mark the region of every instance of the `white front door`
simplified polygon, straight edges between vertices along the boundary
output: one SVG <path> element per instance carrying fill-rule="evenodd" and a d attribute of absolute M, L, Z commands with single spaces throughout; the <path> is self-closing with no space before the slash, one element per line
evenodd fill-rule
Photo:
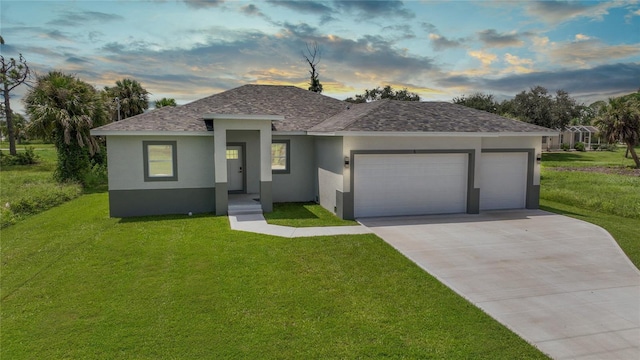
<path fill-rule="evenodd" d="M 244 190 L 244 166 L 243 161 L 242 146 L 227 146 L 226 154 L 227 164 L 228 191 L 236 191 L 236 192 Z"/>

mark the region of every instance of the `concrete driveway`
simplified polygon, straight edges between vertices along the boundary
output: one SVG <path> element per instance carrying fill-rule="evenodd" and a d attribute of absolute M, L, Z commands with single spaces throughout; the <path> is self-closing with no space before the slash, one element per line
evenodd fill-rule
<path fill-rule="evenodd" d="M 488 211 L 479 215 L 439 215 L 435 216 L 358 219 L 364 225 L 432 275 L 547 354 L 556 359 L 640 359 L 640 272 L 624 254 L 610 235 L 600 227 L 571 218 L 538 210 Z"/>

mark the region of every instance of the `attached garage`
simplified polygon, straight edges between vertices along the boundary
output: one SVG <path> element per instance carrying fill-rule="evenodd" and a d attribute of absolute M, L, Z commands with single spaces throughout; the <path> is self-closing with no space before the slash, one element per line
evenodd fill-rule
<path fill-rule="evenodd" d="M 467 205 L 468 173 L 468 153 L 405 153 L 403 154 L 356 154 L 354 158 L 353 169 L 354 217 L 417 215 L 426 214 L 466 213 Z"/>
<path fill-rule="evenodd" d="M 486 210 L 509 209 L 520 209 L 526 207 L 527 178 L 528 168 L 528 153 L 524 152 L 483 152 L 480 163 L 480 210 Z"/>

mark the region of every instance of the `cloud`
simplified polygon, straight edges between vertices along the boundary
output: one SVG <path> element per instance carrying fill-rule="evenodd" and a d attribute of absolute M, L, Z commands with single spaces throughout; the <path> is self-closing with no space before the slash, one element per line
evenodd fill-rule
<path fill-rule="evenodd" d="M 588 69 L 566 69 L 508 76 L 498 79 L 479 79 L 477 83 L 490 89 L 506 92 L 514 94 L 535 85 L 541 85 L 552 91 L 563 89 L 574 95 L 602 92 L 617 92 L 622 93 L 635 91 L 640 85 L 640 63 L 619 63 L 599 66 Z"/>
<path fill-rule="evenodd" d="M 383 33 L 387 34 L 394 33 L 398 33 L 398 36 L 393 36 L 394 39 L 412 39 L 416 37 L 411 27 L 407 24 L 403 24 L 399 25 L 386 26 L 381 29 Z"/>
<path fill-rule="evenodd" d="M 501 72 L 506 73 L 512 72 L 519 73 L 528 73 L 533 72 L 533 59 L 521 58 L 515 55 L 509 53 L 505 53 L 504 58 L 505 62 L 510 65 L 505 69 Z"/>
<path fill-rule="evenodd" d="M 520 39 L 520 35 L 516 33 L 499 33 L 494 29 L 486 29 L 488 30 L 479 31 L 478 34 L 479 38 L 486 46 L 491 47 L 518 47 L 524 44 L 523 40 Z M 530 35 L 528 32 L 522 35 Z"/>
<path fill-rule="evenodd" d="M 41 37 L 50 39 L 58 41 L 71 41 L 73 40 L 59 30 L 50 30 L 52 31 L 45 32 L 40 35 Z"/>
<path fill-rule="evenodd" d="M 122 16 L 115 14 L 110 14 L 101 12 L 81 10 L 82 11 L 64 11 L 56 18 L 46 23 L 49 25 L 76 27 L 88 23 L 102 23 L 114 21 L 123 20 Z"/>
<path fill-rule="evenodd" d="M 581 35 L 580 33 L 575 35 L 575 40 L 578 41 L 588 40 L 591 39 L 589 36 L 582 34 Z"/>
<path fill-rule="evenodd" d="M 497 58 L 497 55 L 487 52 L 480 50 L 476 50 L 478 51 L 469 51 L 468 54 L 474 58 L 478 59 L 482 64 L 482 66 L 486 68 L 490 66 Z"/>
<path fill-rule="evenodd" d="M 240 7 L 240 11 L 245 14 L 251 16 L 256 16 L 261 17 L 265 19 L 271 23 L 271 19 L 262 12 L 260 11 L 258 7 L 252 4 L 248 4 L 250 5 L 245 5 Z"/>
<path fill-rule="evenodd" d="M 298 12 L 303 13 L 322 15 L 331 15 L 334 11 L 332 8 L 322 3 L 317 2 L 313 1 L 287 1 L 267 0 L 267 2 L 274 5 L 279 6 L 285 7 Z"/>
<path fill-rule="evenodd" d="M 609 45 L 595 38 L 591 38 L 581 34 L 577 34 L 576 41 L 564 42 L 551 42 L 547 37 L 538 37 L 533 39 L 534 48 L 547 59 L 554 63 L 563 64 L 572 64 L 582 67 L 586 67 L 591 64 L 598 64 L 615 60 L 620 60 L 629 58 L 640 54 L 640 43 L 634 44 L 629 44 Z"/>
<path fill-rule="evenodd" d="M 433 46 L 434 50 L 439 51 L 448 49 L 452 48 L 463 47 L 463 39 L 453 40 L 448 39 L 440 35 L 433 33 L 429 34 L 430 41 Z"/>
<path fill-rule="evenodd" d="M 602 20 L 604 16 L 608 14 L 608 10 L 615 7 L 624 6 L 626 2 L 620 2 L 588 3 L 569 1 L 545 1 L 539 1 L 529 2 L 526 8 L 528 13 L 533 16 L 544 22 L 554 24 L 572 20 L 581 17 L 585 17 L 597 20 Z"/>
<path fill-rule="evenodd" d="M 385 17 L 392 16 L 398 16 L 407 19 L 414 18 L 415 14 L 404 7 L 404 2 L 395 0 L 385 1 L 382 0 L 378 1 L 364 1 L 342 0 L 337 0 L 333 2 L 337 8 L 346 12 L 356 11 L 361 17 L 365 18 L 385 16 Z"/>
<path fill-rule="evenodd" d="M 225 1 L 226 0 L 183 0 L 184 2 L 187 6 L 192 8 L 199 9 L 215 7 L 222 5 Z"/>

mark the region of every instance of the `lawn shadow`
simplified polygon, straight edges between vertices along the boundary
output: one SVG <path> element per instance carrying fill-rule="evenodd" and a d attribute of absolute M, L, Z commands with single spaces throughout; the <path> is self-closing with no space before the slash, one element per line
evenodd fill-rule
<path fill-rule="evenodd" d="M 313 205 L 314 203 L 303 202 L 305 203 L 278 203 L 274 204 L 273 211 L 267 215 L 269 219 L 275 220 L 276 219 L 284 219 L 288 220 L 303 219 L 320 219 L 317 215 L 308 209 L 307 210 L 306 205 Z"/>
<path fill-rule="evenodd" d="M 568 152 L 557 152 L 553 153 L 544 153 L 542 160 L 543 163 L 547 161 L 560 162 L 572 162 L 576 161 L 581 162 L 593 162 L 593 159 L 586 158 L 576 153 Z"/>
<path fill-rule="evenodd" d="M 181 220 L 201 218 L 208 217 L 215 217 L 215 213 L 201 213 L 197 214 L 190 216 L 186 214 L 157 215 L 148 216 L 132 217 L 127 217 L 119 219 L 118 223 L 135 223 L 154 222 L 176 220 Z"/>

